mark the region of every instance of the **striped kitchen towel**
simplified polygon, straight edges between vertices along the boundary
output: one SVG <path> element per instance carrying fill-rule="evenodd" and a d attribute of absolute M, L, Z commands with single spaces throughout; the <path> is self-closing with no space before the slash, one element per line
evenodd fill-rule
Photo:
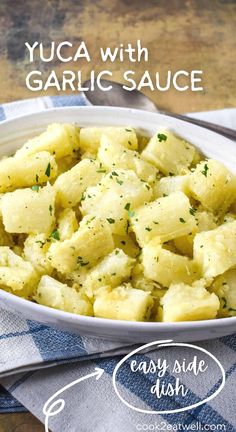
<path fill-rule="evenodd" d="M 112 385 L 112 374 L 121 356 L 135 348 L 128 344 L 75 335 L 54 329 L 0 309 L 0 381 L 3 387 L 0 396 L 0 412 L 28 410 L 44 422 L 43 405 L 51 395 L 69 383 L 81 377 L 93 373 L 95 366 L 104 369 L 103 375 L 98 381 L 92 378 L 72 387 L 65 395 L 65 409 L 50 420 L 50 427 L 53 432 L 65 431 L 98 432 L 131 432 L 139 430 L 217 430 L 236 431 L 236 416 L 235 412 L 236 394 L 236 335 L 197 344 L 206 349 L 220 360 L 226 372 L 226 386 L 216 398 L 192 410 L 178 413 L 155 415 L 135 411 L 121 402 Z M 156 409 L 156 403 L 148 390 L 152 382 L 151 376 L 144 376 L 140 371 L 134 378 L 127 365 L 118 376 L 118 387 L 133 406 L 140 406 L 143 411 Z M 0 106 L 0 120 L 13 118 L 24 113 L 38 112 L 52 107 L 84 105 L 84 100 L 79 96 L 46 97 L 10 103 Z M 196 404 L 213 393 L 219 384 L 220 376 L 212 371 L 204 375 L 203 381 L 188 380 L 188 405 Z M 236 108 L 205 113 L 194 114 L 196 117 L 203 118 L 236 129 Z M 179 399 L 166 395 L 160 403 L 159 409 L 174 410 L 181 408 L 182 403 Z M 158 360 L 157 351 L 140 355 L 139 361 Z M 165 348 L 167 356 L 176 358 L 182 354 L 181 348 L 173 350 Z M 166 378 L 172 383 L 173 377 L 169 373 Z"/>

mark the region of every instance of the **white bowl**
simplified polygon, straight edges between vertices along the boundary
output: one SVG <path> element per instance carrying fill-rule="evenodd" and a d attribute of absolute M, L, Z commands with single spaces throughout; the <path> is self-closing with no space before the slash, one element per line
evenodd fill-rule
<path fill-rule="evenodd" d="M 95 107 L 69 107 L 65 108 L 58 108 L 20 117 L 0 123 L 0 155 L 11 154 L 29 138 L 41 132 L 49 124 L 53 122 L 75 122 L 82 126 L 105 126 L 109 125 L 118 126 L 133 126 L 144 134 L 153 135 L 159 126 L 167 127 L 196 146 L 206 155 L 221 161 L 231 170 L 235 172 L 236 148 L 235 143 L 217 134 L 195 125 L 163 115 L 150 113 L 143 111 L 123 108 Z M 0 307 L 22 314 L 26 317 L 48 325 L 79 334 L 96 336 L 113 340 L 120 340 L 134 342 L 145 342 L 162 339 L 173 339 L 177 341 L 193 341 L 216 338 L 234 333 L 236 329 L 236 317 L 212 320 L 172 323 L 152 323 L 117 321 L 76 315 L 36 304 L 0 290 Z"/>

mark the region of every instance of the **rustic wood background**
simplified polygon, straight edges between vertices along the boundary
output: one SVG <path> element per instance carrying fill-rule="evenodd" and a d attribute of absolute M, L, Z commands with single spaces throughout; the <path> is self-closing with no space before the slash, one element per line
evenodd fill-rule
<path fill-rule="evenodd" d="M 0 103 L 37 96 L 41 93 L 32 93 L 25 86 L 25 76 L 32 69 L 24 42 L 42 41 L 48 48 L 51 40 L 58 42 L 65 40 L 78 44 L 81 40 L 85 40 L 94 62 L 90 64 L 59 64 L 56 60 L 50 64 L 35 64 L 34 68 L 42 70 L 46 75 L 49 70 L 54 69 L 59 73 L 64 69 L 76 70 L 83 68 L 85 80 L 92 69 L 99 71 L 104 69 L 104 65 L 99 59 L 97 47 L 115 46 L 120 43 L 134 42 L 140 38 L 143 45 L 148 47 L 151 61 L 147 64 L 133 64 L 132 67 L 140 77 L 146 67 L 150 72 L 185 69 L 189 71 L 193 69 L 203 69 L 205 92 L 183 93 L 172 90 L 166 93 L 149 93 L 156 103 L 168 110 L 179 112 L 196 111 L 236 106 L 236 36 L 236 0 L 230 0 L 121 0 L 44 0 L 39 2 L 34 0 L 1 0 L 0 5 Z M 41 432 L 45 428 L 30 414 L 1 414 L 0 419 L 0 432 Z M 129 63 L 109 65 L 115 80 L 121 81 L 122 70 L 130 69 Z M 56 91 L 47 91 L 48 95 L 56 94 Z"/>
<path fill-rule="evenodd" d="M 137 0 L 131 1 L 123 0 L 66 0 L 44 0 L 40 2 L 33 0 L 0 0 L 0 103 L 4 102 L 37 96 L 41 92 L 32 92 L 26 88 L 25 79 L 27 73 L 33 69 L 40 69 L 45 75 L 53 68 L 59 75 L 63 69 L 74 70 L 82 68 L 86 79 L 92 69 L 99 71 L 105 68 L 99 58 L 98 47 L 115 46 L 120 43 L 134 42 L 138 39 L 142 40 L 143 45 L 148 47 L 150 55 L 149 63 L 131 64 L 139 77 L 146 68 L 152 73 L 159 71 L 163 76 L 168 69 L 175 71 L 181 69 L 187 70 L 202 69 L 205 92 L 180 92 L 173 90 L 166 92 L 148 92 L 156 102 L 166 109 L 178 112 L 213 109 L 236 106 L 236 87 L 235 58 L 236 0 Z M 24 45 L 25 41 L 36 41 L 42 41 L 48 48 L 51 41 L 59 42 L 67 39 L 76 45 L 82 40 L 86 40 L 93 62 L 59 64 L 58 59 L 50 63 L 36 63 L 34 67 L 30 64 L 28 52 Z M 123 70 L 130 69 L 130 62 L 109 64 L 115 80 L 121 80 Z M 55 89 L 47 92 L 47 94 L 57 94 Z"/>

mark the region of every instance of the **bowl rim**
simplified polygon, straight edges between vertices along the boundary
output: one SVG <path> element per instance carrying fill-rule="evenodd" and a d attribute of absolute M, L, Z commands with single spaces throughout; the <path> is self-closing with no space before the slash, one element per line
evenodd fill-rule
<path fill-rule="evenodd" d="M 62 319 L 64 323 L 73 324 L 77 324 L 79 329 L 79 324 L 87 325 L 90 327 L 104 326 L 112 329 L 118 327 L 123 330 L 158 331 L 165 330 L 169 331 L 174 330 L 199 330 L 204 328 L 215 329 L 235 325 L 236 330 L 236 317 L 214 318 L 214 319 L 191 321 L 167 322 L 145 322 L 139 321 L 117 320 L 75 314 L 35 303 L 31 301 L 8 292 L 0 288 L 0 307 L 3 300 L 8 301 L 15 306 L 14 313 L 20 313 L 23 311 L 35 312 L 40 312 L 49 318 L 54 318 L 59 321 Z M 148 116 L 151 120 L 168 119 L 170 124 L 183 126 L 187 125 L 193 130 L 203 130 L 205 135 L 213 140 L 215 136 L 220 137 L 221 141 L 233 145 L 231 140 L 217 133 L 194 124 L 191 124 L 180 119 L 176 119 L 165 114 L 155 113 L 133 108 L 100 106 L 65 106 L 61 107 L 55 107 L 49 108 L 35 112 L 19 115 L 9 119 L 1 120 L 0 127 L 10 125 L 17 121 L 37 118 L 41 115 L 50 114 L 66 111 L 102 112 L 102 111 L 121 114 L 144 116 Z M 96 126 L 96 120 L 92 123 Z"/>

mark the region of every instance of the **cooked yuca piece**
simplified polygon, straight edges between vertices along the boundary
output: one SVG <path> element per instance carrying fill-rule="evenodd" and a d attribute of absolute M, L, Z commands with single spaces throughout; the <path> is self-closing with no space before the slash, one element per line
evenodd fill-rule
<path fill-rule="evenodd" d="M 26 260 L 30 262 L 39 274 L 52 274 L 53 269 L 49 260 L 48 261 L 46 255 L 53 239 L 48 238 L 46 234 L 40 233 L 42 234 L 30 234 L 26 239 L 24 243 L 23 255 Z"/>
<path fill-rule="evenodd" d="M 9 247 L 3 246 L 0 249 L 0 286 L 3 287 L 5 286 L 9 288 L 13 291 L 17 293 L 22 290 L 29 289 L 29 293 L 33 293 L 39 278 L 34 268 L 31 263 L 26 261 L 21 257 L 13 252 Z"/>
<path fill-rule="evenodd" d="M 220 306 L 219 298 L 213 293 L 208 292 L 203 285 L 202 281 L 196 281 L 193 286 L 182 283 L 172 284 L 160 301 L 160 302 L 163 307 L 163 321 L 166 322 L 190 321 L 197 320 L 204 320 L 216 318 L 217 312 Z"/>
<path fill-rule="evenodd" d="M 193 245 L 194 237 L 196 233 L 197 232 L 208 231 L 213 229 L 217 227 L 216 219 L 214 215 L 212 213 L 205 211 L 200 211 L 192 207 L 190 210 L 191 214 L 195 216 L 197 227 L 196 232 L 188 234 L 190 235 L 181 237 L 174 239 L 174 243 L 178 251 L 185 255 L 192 257 L 193 255 Z"/>
<path fill-rule="evenodd" d="M 76 216 L 76 215 L 75 211 L 70 208 L 66 208 L 59 214 L 57 222 L 57 232 L 58 230 L 60 240 L 63 241 L 70 238 L 73 234 L 74 232 L 78 230 L 79 226 Z"/>
<path fill-rule="evenodd" d="M 197 265 L 194 261 L 184 256 L 176 254 L 165 249 L 158 243 L 158 239 L 155 239 L 143 247 L 142 254 L 142 262 L 144 270 L 144 276 L 153 280 L 159 283 L 165 287 L 169 287 L 171 283 L 177 283 L 181 282 L 189 284 L 200 277 Z"/>
<path fill-rule="evenodd" d="M 159 289 L 161 288 L 159 284 L 152 280 L 148 277 L 148 278 L 144 276 L 143 267 L 143 266 L 140 262 L 133 267 L 131 277 L 131 283 L 134 288 L 139 289 L 150 292 L 152 294 L 155 289 Z"/>
<path fill-rule="evenodd" d="M 87 128 L 82 128 L 80 131 L 80 147 L 82 151 L 87 153 L 96 154 L 100 144 L 101 136 L 104 134 L 114 142 L 127 148 L 134 150 L 138 149 L 138 142 L 135 130 L 130 127 L 89 127 Z"/>
<path fill-rule="evenodd" d="M 12 233 L 49 233 L 54 223 L 55 219 L 54 212 L 55 192 L 52 186 L 49 184 L 42 188 L 38 188 L 33 190 L 28 188 L 24 189 L 18 189 L 13 192 L 6 193 L 2 198 L 2 213 L 3 221 L 6 231 Z"/>
<path fill-rule="evenodd" d="M 232 222 L 236 219 L 236 215 L 232 213 L 229 212 L 225 214 L 223 218 L 223 221 L 221 222 L 225 223 Z"/>
<path fill-rule="evenodd" d="M 159 180 L 156 181 L 154 187 L 153 185 L 154 198 L 164 197 L 174 192 L 181 191 L 187 195 L 188 195 L 188 175 L 184 175 L 180 176 L 174 176 L 164 177 Z"/>
<path fill-rule="evenodd" d="M 160 242 L 165 242 L 190 233 L 196 230 L 196 221 L 194 217 L 190 212 L 191 205 L 188 198 L 181 192 L 175 192 L 166 197 L 160 198 L 139 208 L 135 209 L 135 214 L 131 221 L 133 230 L 136 235 L 138 243 L 142 247 L 155 237 L 158 237 Z"/>
<path fill-rule="evenodd" d="M 157 177 L 158 171 L 153 165 L 146 161 L 141 158 L 140 154 L 136 151 L 128 149 L 123 146 L 118 144 L 113 141 L 112 137 L 107 137 L 106 135 L 102 135 L 97 157 L 101 162 L 104 167 L 111 171 L 117 168 L 131 170 L 135 171 L 138 177 L 149 183 L 153 183 Z"/>
<path fill-rule="evenodd" d="M 205 209 L 217 213 L 225 213 L 235 199 L 236 189 L 236 177 L 221 163 L 217 161 L 209 159 L 199 163 L 194 171 L 189 175 L 189 187 L 191 195 L 201 203 Z"/>
<path fill-rule="evenodd" d="M 131 233 L 124 236 L 114 235 L 113 234 L 113 238 L 115 246 L 115 247 L 123 250 L 125 254 L 129 255 L 130 257 L 135 258 L 140 254 L 140 249 L 134 238 L 134 235 L 131 235 L 134 233 Z"/>
<path fill-rule="evenodd" d="M 78 163 L 71 169 L 60 175 L 57 179 L 54 185 L 56 192 L 56 202 L 64 208 L 69 207 L 73 207 L 80 202 L 83 193 L 88 186 L 96 185 L 100 180 L 106 171 L 102 168 L 100 163 L 94 159 L 83 159 Z"/>
<path fill-rule="evenodd" d="M 50 246 L 47 256 L 53 267 L 62 273 L 69 273 L 78 268 L 86 266 L 89 268 L 91 266 L 108 254 L 114 249 L 114 244 L 109 223 L 105 220 L 98 217 L 87 216 L 83 218 L 79 226 L 79 229 L 70 237 L 72 238 L 62 241 L 57 241 Z"/>
<path fill-rule="evenodd" d="M 97 317 L 121 320 L 140 321 L 146 321 L 150 318 L 151 310 L 153 305 L 153 301 L 150 293 L 140 290 L 134 289 L 130 284 L 126 284 L 113 289 L 108 287 L 107 290 L 101 291 L 95 300 L 94 305 L 94 316 Z"/>
<path fill-rule="evenodd" d="M 20 157 L 11 157 L 4 159 L 0 161 L 0 192 L 8 192 L 13 190 L 17 188 L 26 187 L 46 182 L 52 179 L 56 176 L 57 172 L 57 165 L 54 158 L 50 153 L 46 151 L 42 151 L 42 152 L 31 155 Z"/>
<path fill-rule="evenodd" d="M 62 174 L 71 169 L 77 164 L 80 159 L 80 157 L 77 153 L 73 153 L 73 155 L 69 155 L 59 159 L 57 159 L 57 177 L 58 177 Z"/>
<path fill-rule="evenodd" d="M 100 287 L 105 286 L 109 286 L 113 288 L 119 285 L 130 277 L 132 267 L 135 261 L 127 255 L 120 249 L 116 248 L 116 249 L 106 256 L 95 266 L 89 271 L 87 276 L 83 284 L 83 289 L 84 287 L 86 293 L 89 297 L 93 297 L 97 292 Z"/>
<path fill-rule="evenodd" d="M 232 269 L 217 277 L 215 279 L 211 287 L 210 286 L 210 291 L 215 293 L 218 297 L 220 301 L 220 308 L 218 312 L 218 317 L 223 317 L 236 316 L 236 269 Z"/>
<path fill-rule="evenodd" d="M 151 314 L 152 321 L 157 322 L 162 322 L 163 320 L 163 309 L 161 304 L 160 303 L 161 298 L 164 296 L 168 289 L 156 288 L 152 291 L 152 299 L 153 297 L 154 305 L 152 311 L 152 316 Z"/>
<path fill-rule="evenodd" d="M 54 155 L 58 159 L 71 154 L 79 148 L 79 128 L 71 124 L 59 124 L 55 123 L 48 126 L 47 130 L 38 136 L 27 141 L 16 153 L 16 157 L 24 155 L 34 154 L 39 152 L 46 151 Z"/>
<path fill-rule="evenodd" d="M 213 230 L 199 233 L 194 237 L 194 258 L 200 267 L 204 277 L 213 277 L 223 273 L 236 265 L 236 220 L 222 225 Z"/>
<path fill-rule="evenodd" d="M 119 235 L 124 235 L 128 232 L 129 220 L 132 217 L 134 208 L 141 205 L 145 202 L 150 201 L 152 195 L 152 191 L 150 187 L 147 183 L 140 180 L 134 171 L 128 170 L 123 170 L 119 169 L 111 172 L 105 175 L 97 186 L 89 187 L 84 194 L 81 204 L 81 211 L 83 216 L 88 214 L 106 219 L 110 224 L 112 232 Z"/>
<path fill-rule="evenodd" d="M 172 133 L 164 129 L 160 129 L 151 139 L 142 153 L 142 157 L 146 160 L 151 163 L 159 169 L 163 174 L 168 175 L 179 175 L 186 174 L 194 158 L 195 152 L 196 151 L 194 147 L 182 139 L 176 136 Z"/>
<path fill-rule="evenodd" d="M 49 276 L 43 275 L 38 286 L 36 294 L 34 298 L 39 304 L 47 306 L 76 314 L 82 315 L 93 316 L 93 309 L 91 304 L 86 296 L 75 289 L 64 284 Z"/>

